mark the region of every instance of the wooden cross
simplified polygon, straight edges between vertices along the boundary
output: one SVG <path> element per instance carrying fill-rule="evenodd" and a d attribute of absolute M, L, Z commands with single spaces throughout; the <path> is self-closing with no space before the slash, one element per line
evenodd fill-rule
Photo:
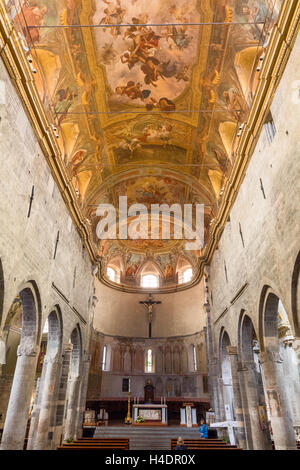
<path fill-rule="evenodd" d="M 159 301 L 154 301 L 152 297 L 152 294 L 149 294 L 149 296 L 148 300 L 142 301 L 139 302 L 139 303 L 144 305 L 146 308 L 148 312 L 149 318 L 149 338 L 151 338 L 152 330 L 152 326 L 153 310 L 153 306 L 156 304 L 160 304 L 163 302 Z"/>

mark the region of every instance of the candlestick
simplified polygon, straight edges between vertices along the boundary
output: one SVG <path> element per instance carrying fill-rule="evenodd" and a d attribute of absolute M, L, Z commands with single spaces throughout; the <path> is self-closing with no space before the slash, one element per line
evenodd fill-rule
<path fill-rule="evenodd" d="M 125 424 L 131 424 L 132 422 L 132 420 L 130 412 L 130 395 L 131 395 L 129 391 L 128 393 L 128 408 L 127 417 L 125 419 Z"/>

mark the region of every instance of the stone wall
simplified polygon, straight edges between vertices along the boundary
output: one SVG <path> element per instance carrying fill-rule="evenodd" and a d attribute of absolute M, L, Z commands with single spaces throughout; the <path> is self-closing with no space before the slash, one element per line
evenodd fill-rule
<path fill-rule="evenodd" d="M 147 299 L 148 294 L 135 294 L 123 292 L 109 288 L 97 281 L 96 290 L 96 294 L 99 299 L 95 312 L 94 323 L 95 329 L 109 335 L 116 335 L 132 337 L 148 337 L 148 316 L 146 308 L 138 302 Z M 152 292 L 154 299 L 162 301 L 162 304 L 155 306 L 153 310 L 152 337 L 164 337 L 192 334 L 203 329 L 205 322 L 205 318 L 203 309 L 204 297 L 203 283 L 202 282 L 197 286 L 184 291 L 170 294 L 155 294 L 155 290 Z"/>
<path fill-rule="evenodd" d="M 71 333 L 76 327 L 80 336 L 80 360 L 84 357 L 84 353 L 88 352 L 92 309 L 92 297 L 94 293 L 94 278 L 92 271 L 91 262 L 66 206 L 51 174 L 36 137 L 2 61 L 0 60 L 0 173 L 1 188 L 0 209 L 0 305 L 0 331 L 1 351 L 0 362 L 6 362 L 3 345 L 10 331 L 11 323 L 8 313 L 15 298 L 25 287 L 31 292 L 35 300 L 33 307 L 36 317 L 32 324 L 31 333 L 38 348 L 46 319 L 55 307 L 61 319 L 60 349 L 64 351 L 64 345 L 69 343 Z M 15 363 L 10 356 L 9 360 L 12 370 L 8 371 L 7 381 L 2 373 L 0 388 L 4 395 L 0 401 L 2 405 L 1 411 L 0 428 L 3 427 Z M 52 435 L 55 427 L 55 421 L 52 417 Z M 16 333 L 17 343 L 10 348 L 18 347 L 18 336 Z M 59 406 L 64 407 L 66 402 L 62 401 Z M 24 354 L 30 354 L 27 343 L 27 349 Z M 59 381 L 59 367 L 56 377 Z"/>
<path fill-rule="evenodd" d="M 208 399 L 208 391 L 206 387 L 207 377 L 205 337 L 203 331 L 192 335 L 161 339 L 122 338 L 102 335 L 98 333 L 98 344 L 94 344 L 91 363 L 96 367 L 98 362 L 100 369 L 103 365 L 101 389 L 97 392 L 90 381 L 88 396 L 89 400 L 120 398 L 127 398 L 127 392 L 122 390 L 122 382 L 124 378 L 130 378 L 130 390 L 133 396 L 137 396 L 143 399 L 145 383 L 150 379 L 155 387 L 155 397 L 159 400 L 161 396 L 172 397 L 191 397 Z M 151 372 L 146 372 L 147 349 L 151 349 L 153 365 Z M 103 351 L 106 346 L 106 360 L 103 364 Z M 193 345 L 195 349 L 196 369 L 195 371 Z"/>
<path fill-rule="evenodd" d="M 262 290 L 265 285 L 272 287 L 282 302 L 293 327 L 294 321 L 291 303 L 292 295 L 292 277 L 300 247 L 300 205 L 299 165 L 300 153 L 299 126 L 300 116 L 299 78 L 300 74 L 300 36 L 293 50 L 285 72 L 275 96 L 271 109 L 276 131 L 273 141 L 269 143 L 264 128 L 261 134 L 249 166 L 233 207 L 231 213 L 210 266 L 210 300 L 213 320 L 215 348 L 218 352 L 218 343 L 221 329 L 225 328 L 229 335 L 232 346 L 238 344 L 238 322 L 241 311 L 245 310 L 252 320 L 257 333 L 259 329 L 259 306 Z M 242 295 L 235 299 L 243 287 Z"/>
<path fill-rule="evenodd" d="M 300 184 L 300 148 L 299 133 L 300 111 L 299 79 L 300 75 L 300 36 L 297 40 L 271 106 L 271 123 L 265 124 L 260 136 L 216 251 L 207 270 L 207 295 L 206 310 L 213 329 L 207 329 L 210 338 L 209 369 L 212 402 L 220 421 L 226 418 L 225 406 L 229 403 L 233 410 L 233 416 L 238 422 L 237 432 L 239 445 L 251 449 L 271 449 L 271 433 L 276 449 L 295 449 L 295 432 L 300 429 L 300 414 L 298 405 L 300 398 L 299 366 L 300 362 L 299 320 L 300 316 L 299 250 L 300 246 Z M 231 399 L 225 389 L 231 390 Z M 229 370 L 224 371 L 225 362 Z"/>

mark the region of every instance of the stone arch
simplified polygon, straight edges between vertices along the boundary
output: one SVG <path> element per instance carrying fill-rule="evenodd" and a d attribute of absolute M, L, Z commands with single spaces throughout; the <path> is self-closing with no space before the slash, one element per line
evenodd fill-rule
<path fill-rule="evenodd" d="M 241 310 L 238 325 L 238 349 L 241 360 L 241 366 L 243 370 L 242 386 L 244 391 L 243 400 L 243 405 L 245 429 L 247 437 L 247 445 L 248 449 L 270 449 L 271 443 L 268 426 L 268 421 L 264 387 L 261 369 L 258 360 L 258 336 L 253 321 L 249 315 L 245 310 Z M 259 405 L 260 419 L 257 412 Z"/>
<path fill-rule="evenodd" d="M 52 353 L 56 353 L 60 354 L 62 349 L 63 333 L 63 323 L 61 310 L 59 305 L 55 305 L 51 310 L 50 308 L 50 313 L 47 318 L 48 322 L 48 329 L 47 354 L 51 352 Z"/>
<path fill-rule="evenodd" d="M 238 345 L 240 356 L 245 360 L 253 360 L 253 340 L 257 340 L 257 336 L 252 320 L 248 314 L 242 309 L 240 316 L 238 330 Z"/>
<path fill-rule="evenodd" d="M 299 397 L 300 397 L 298 384 L 299 380 L 298 371 L 295 378 L 295 367 L 291 367 L 291 364 L 295 365 L 297 361 L 295 357 L 295 351 L 292 346 L 294 340 L 288 315 L 280 299 L 269 286 L 264 286 L 260 300 L 259 320 L 260 332 L 260 361 L 262 365 L 263 374 L 266 388 L 270 419 L 273 431 L 275 447 L 277 450 L 290 449 L 295 449 L 295 438 L 293 425 L 300 417 Z"/>
<path fill-rule="evenodd" d="M 299 277 L 300 271 L 300 253 L 299 251 L 294 267 L 292 277 L 291 293 L 291 297 L 292 313 L 294 326 L 295 336 L 300 337 L 300 275 Z"/>
<path fill-rule="evenodd" d="M 19 294 L 21 299 L 22 305 L 22 332 L 21 337 L 20 346 L 27 349 L 38 345 L 41 335 L 41 314 L 42 310 L 41 301 L 37 285 L 35 281 L 30 281 L 24 285 L 21 289 Z"/>
<path fill-rule="evenodd" d="M 231 345 L 230 339 L 228 334 L 224 327 L 221 331 L 220 334 L 219 353 L 220 361 L 220 365 L 222 377 L 228 377 L 230 371 L 230 378 L 231 376 L 231 370 L 229 357 L 226 348 Z"/>
<path fill-rule="evenodd" d="M 70 342 L 71 342 L 73 346 L 70 363 L 70 377 L 78 377 L 80 374 L 80 370 L 82 354 L 82 339 L 80 326 L 77 324 L 75 328 L 73 330 L 70 336 Z"/>
<path fill-rule="evenodd" d="M 17 360 L 14 372 L 4 427 L 1 445 L 1 449 L 5 450 L 14 449 L 23 449 L 24 442 L 29 414 L 30 405 L 34 386 L 38 349 L 41 336 L 41 301 L 38 288 L 35 281 L 30 281 L 20 286 L 19 295 L 22 307 L 21 314 L 22 322 L 20 342 L 17 351 Z M 6 322 L 7 328 L 11 320 L 8 315 Z"/>
<path fill-rule="evenodd" d="M 278 310 L 280 305 L 284 311 L 289 328 L 292 328 L 290 321 L 289 316 L 284 307 L 281 301 L 279 296 L 268 286 L 264 286 L 261 295 L 259 305 L 259 335 L 260 349 L 262 352 L 269 348 L 274 351 L 278 351 L 279 346 L 278 337 L 278 318 L 279 314 Z"/>

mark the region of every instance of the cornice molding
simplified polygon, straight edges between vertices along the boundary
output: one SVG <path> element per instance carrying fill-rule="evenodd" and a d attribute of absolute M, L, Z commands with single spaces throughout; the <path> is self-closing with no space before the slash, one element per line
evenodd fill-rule
<path fill-rule="evenodd" d="M 167 293 L 185 290 L 197 285 L 202 277 L 205 265 L 210 263 L 243 180 L 261 131 L 266 115 L 269 110 L 277 87 L 283 74 L 287 62 L 299 30 L 300 14 L 300 4 L 298 0 L 286 0 L 283 4 L 278 20 L 273 29 L 260 74 L 258 87 L 251 107 L 250 114 L 241 136 L 236 152 L 236 157 L 232 172 L 226 184 L 223 197 L 220 203 L 218 216 L 212 225 L 210 240 L 204 251 L 204 255 L 199 261 L 199 271 L 193 282 L 189 285 L 157 290 L 156 293 Z M 19 37 L 12 25 L 2 1 L 0 5 L 0 53 L 10 77 L 14 83 L 48 164 L 66 205 L 89 254 L 92 264 L 99 260 L 91 231 L 81 212 L 77 197 L 61 157 L 61 153 L 51 127 L 51 116 L 45 113 L 35 85 L 31 70 Z M 98 277 L 102 283 L 119 290 L 127 292 L 141 292 L 139 288 L 131 288 L 111 284 L 102 277 L 99 270 Z"/>

